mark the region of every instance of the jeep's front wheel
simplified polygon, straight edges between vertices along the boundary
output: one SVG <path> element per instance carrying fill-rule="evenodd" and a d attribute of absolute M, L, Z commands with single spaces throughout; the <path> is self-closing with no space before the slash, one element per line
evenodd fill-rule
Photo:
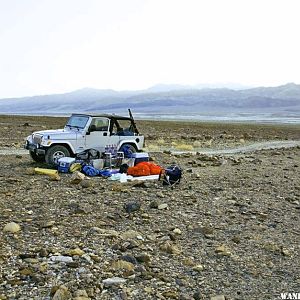
<path fill-rule="evenodd" d="M 32 159 L 37 162 L 45 162 L 45 157 L 46 156 L 37 154 L 33 151 L 29 151 L 29 153 Z"/>
<path fill-rule="evenodd" d="M 57 146 L 53 146 L 47 150 L 45 158 L 47 164 L 55 166 L 58 165 L 58 160 L 63 157 L 69 157 L 70 155 L 70 153 L 68 149 L 64 146 L 60 145 L 55 145 Z"/>

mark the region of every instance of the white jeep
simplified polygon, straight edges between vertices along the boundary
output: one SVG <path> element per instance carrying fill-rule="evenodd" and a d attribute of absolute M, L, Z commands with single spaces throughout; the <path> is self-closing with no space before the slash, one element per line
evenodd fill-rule
<path fill-rule="evenodd" d="M 88 149 L 95 149 L 102 153 L 107 152 L 107 148 L 114 145 L 117 151 L 127 151 L 134 152 L 141 151 L 144 145 L 144 136 L 139 134 L 130 110 L 129 111 L 130 117 L 125 117 L 114 115 L 104 114 L 100 115 L 80 114 L 72 114 L 63 129 L 39 131 L 32 133 L 26 140 L 25 149 L 28 149 L 31 156 L 35 161 L 40 162 L 46 161 L 47 164 L 54 165 L 58 164 L 58 159 L 62 157 L 74 157 L 78 154 Z"/>

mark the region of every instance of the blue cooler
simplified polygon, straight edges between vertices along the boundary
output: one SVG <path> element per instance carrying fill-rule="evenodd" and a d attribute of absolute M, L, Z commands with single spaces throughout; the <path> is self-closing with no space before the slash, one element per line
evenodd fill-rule
<path fill-rule="evenodd" d="M 142 153 L 132 153 L 131 157 L 135 159 L 134 165 L 136 165 L 141 162 L 148 162 L 149 160 L 149 154 L 144 152 L 140 152 Z"/>
<path fill-rule="evenodd" d="M 75 158 L 69 157 L 63 157 L 58 160 L 59 165 L 58 163 L 58 171 L 62 173 L 68 173 L 71 165 L 75 162 Z"/>

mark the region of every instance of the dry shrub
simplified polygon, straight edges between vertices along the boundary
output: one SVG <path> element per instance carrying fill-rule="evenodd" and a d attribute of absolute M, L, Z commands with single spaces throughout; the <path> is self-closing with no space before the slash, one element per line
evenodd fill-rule
<path fill-rule="evenodd" d="M 153 151 L 151 152 L 159 151 L 160 149 L 160 147 L 158 145 L 148 144 L 147 147 L 142 148 L 144 149 L 142 150 L 146 152 L 150 152 Z"/>
<path fill-rule="evenodd" d="M 207 146 L 211 146 L 212 145 L 212 141 L 214 140 L 211 139 L 205 142 L 206 147 Z"/>
<path fill-rule="evenodd" d="M 199 141 L 194 141 L 193 146 L 194 147 L 196 148 L 201 147 L 202 143 Z"/>
<path fill-rule="evenodd" d="M 176 148 L 183 151 L 190 151 L 194 150 L 194 149 L 193 145 L 184 144 L 182 143 L 183 144 L 178 144 Z"/>
<path fill-rule="evenodd" d="M 164 145 L 165 144 L 165 140 L 163 138 L 159 138 L 157 141 L 157 144 L 160 145 Z"/>

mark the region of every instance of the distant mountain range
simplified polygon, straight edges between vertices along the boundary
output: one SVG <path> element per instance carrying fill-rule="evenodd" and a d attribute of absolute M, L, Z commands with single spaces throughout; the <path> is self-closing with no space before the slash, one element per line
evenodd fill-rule
<path fill-rule="evenodd" d="M 216 88 L 206 88 L 175 85 L 158 85 L 146 90 L 138 91 L 120 91 L 85 88 L 68 93 L 17 98 L 0 99 L 0 113 L 19 114 L 68 114 L 74 112 L 88 112 L 97 113 L 101 112 L 118 113 L 126 113 L 127 108 L 131 108 L 134 113 L 153 114 L 215 114 L 238 113 L 271 113 L 275 115 L 283 114 L 288 115 L 300 116 L 300 85 L 291 83 L 275 87 L 262 87 L 242 89 Z"/>

